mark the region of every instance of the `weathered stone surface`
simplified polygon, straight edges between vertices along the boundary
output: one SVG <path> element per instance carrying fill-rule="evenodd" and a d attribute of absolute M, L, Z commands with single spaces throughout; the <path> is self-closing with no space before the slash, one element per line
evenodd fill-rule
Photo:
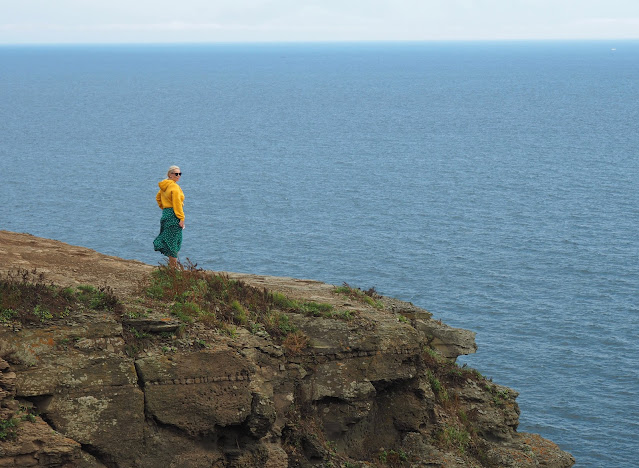
<path fill-rule="evenodd" d="M 189 437 L 187 433 L 177 431 L 171 427 L 158 425 L 151 421 L 147 421 L 143 442 L 138 447 L 136 460 L 128 466 L 144 467 L 201 468 L 222 467 L 226 466 L 226 457 L 213 440 L 202 440 Z"/>
<path fill-rule="evenodd" d="M 123 326 L 130 329 L 131 327 L 140 332 L 161 333 L 174 333 L 180 328 L 180 321 L 169 318 L 138 318 L 134 319 L 128 318 L 123 319 Z"/>
<path fill-rule="evenodd" d="M 103 466 L 92 457 L 83 458 L 81 447 L 79 443 L 52 430 L 50 426 L 38 417 L 35 422 L 21 421 L 16 429 L 15 438 L 0 440 L 0 467 L 39 466 L 51 466 L 67 468 L 75 467 L 92 468 L 99 468 Z"/>
<path fill-rule="evenodd" d="M 142 385 L 179 383 L 177 384 L 187 384 L 187 380 L 201 379 L 208 383 L 226 381 L 247 380 L 253 369 L 253 365 L 233 348 L 226 346 L 217 346 L 212 349 L 207 349 L 196 352 L 174 355 L 160 355 L 139 359 L 135 363 Z"/>
<path fill-rule="evenodd" d="M 147 413 L 163 424 L 174 426 L 194 435 L 211 433 L 217 427 L 242 424 L 252 412 L 252 396 L 249 385 L 250 362 L 238 354 L 233 348 L 220 347 L 216 349 L 169 357 L 158 356 L 141 359 L 135 363 L 145 388 L 146 406 Z"/>
<path fill-rule="evenodd" d="M 422 342 L 421 337 L 414 328 L 407 324 L 399 322 L 396 317 L 390 314 L 379 314 L 368 312 L 360 312 L 361 320 L 345 321 L 325 318 L 309 317 L 301 315 L 291 315 L 291 321 L 311 338 L 310 347 L 314 354 L 341 357 L 355 357 L 379 352 L 398 353 L 417 350 Z"/>
<path fill-rule="evenodd" d="M 104 313 L 75 314 L 52 324 L 0 327 L 0 418 L 7 420 L 19 414 L 19 406 L 34 406 L 43 417 L 19 422 L 15 439 L 0 440 L 0 466 L 25 466 L 99 468 L 213 467 L 232 468 L 339 465 L 374 466 L 383 454 L 404 467 L 468 467 L 489 463 L 493 466 L 568 468 L 575 459 L 539 436 L 517 433 L 519 410 L 515 400 L 517 393 L 453 366 L 456 356 L 475 352 L 474 333 L 449 327 L 431 318 L 431 314 L 411 304 L 382 297 L 383 309 L 336 295 L 334 286 L 313 281 L 251 275 L 229 274 L 253 286 L 279 291 L 294 299 L 327 303 L 355 318 L 344 320 L 288 313 L 290 322 L 309 338 L 309 346 L 293 354 L 265 334 L 238 329 L 232 337 L 195 325 L 186 337 L 173 337 L 170 346 L 141 348 L 131 338 L 130 328 L 153 333 L 176 332 L 175 324 L 159 310 L 140 320 Z M 27 235 L 0 231 L 0 243 L 12 248 L 0 248 L 0 272 L 12 267 L 41 268 L 60 285 L 108 283 L 120 295 L 134 295 L 151 266 L 101 255 L 93 251 Z M 472 457 L 473 450 L 481 450 L 482 458 Z M 444 359 L 431 355 L 434 348 Z"/>
<path fill-rule="evenodd" d="M 508 388 L 491 383 L 481 386 L 476 382 L 471 380 L 466 382 L 461 389 L 456 389 L 455 393 L 461 401 L 465 403 L 466 412 L 473 415 L 481 433 L 486 437 L 510 442 L 518 425 L 520 411 L 515 399 L 518 393 Z"/>
<path fill-rule="evenodd" d="M 477 348 L 475 340 L 475 333 L 471 331 L 457 328 L 450 327 L 437 321 L 430 319 L 426 320 L 418 319 L 414 321 L 416 330 L 422 333 L 425 337 L 429 345 L 436 349 L 445 357 L 455 360 L 458 356 L 472 354 L 476 352 Z"/>
<path fill-rule="evenodd" d="M 133 362 L 121 353 L 124 344 L 121 325 L 112 317 L 97 313 L 89 323 L 85 316 L 78 316 L 75 323 L 34 329 L 24 328 L 16 332 L 6 329 L 0 329 L 0 340 L 18 356 L 27 357 L 27 363 L 16 366 L 15 393 L 16 397 L 34 402 L 38 411 L 46 416 L 55 429 L 66 436 L 84 445 L 93 447 L 97 451 L 111 454 L 108 458 L 114 460 L 125 460 L 129 458 L 128 454 L 141 441 L 144 419 L 144 396 L 137 384 L 138 379 Z M 91 463 L 86 455 L 82 455 L 83 463 Z"/>
<path fill-rule="evenodd" d="M 95 388 L 82 392 L 72 392 L 64 394 L 55 395 L 46 411 L 46 416 L 57 430 L 84 445 L 88 445 L 103 453 L 109 453 L 111 458 L 122 461 L 130 458 L 143 438 L 144 414 L 144 395 L 138 387 L 115 387 L 111 386 L 100 389 Z"/>

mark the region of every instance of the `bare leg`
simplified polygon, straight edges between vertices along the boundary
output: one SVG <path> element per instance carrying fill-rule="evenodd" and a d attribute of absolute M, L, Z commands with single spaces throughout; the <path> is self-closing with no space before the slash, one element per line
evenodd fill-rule
<path fill-rule="evenodd" d="M 172 268 L 176 268 L 177 266 L 177 258 L 173 257 L 169 257 L 169 266 Z"/>

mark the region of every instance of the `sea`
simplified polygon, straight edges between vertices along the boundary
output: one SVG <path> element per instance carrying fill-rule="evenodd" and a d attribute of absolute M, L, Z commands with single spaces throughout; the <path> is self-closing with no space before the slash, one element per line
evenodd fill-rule
<path fill-rule="evenodd" d="M 155 200 L 158 184 L 172 163 L 181 167 L 187 225 L 180 257 L 206 269 L 303 278 L 370 289 L 414 303 L 450 325 L 475 331 L 479 351 L 458 361 L 519 392 L 520 431 L 539 433 L 576 457 L 578 467 L 639 467 L 639 41 L 521 41 L 517 42 L 419 42 L 0 46 L 0 229 L 28 233 L 94 249 L 102 253 L 158 265 L 164 258 L 152 248 L 162 214 Z"/>

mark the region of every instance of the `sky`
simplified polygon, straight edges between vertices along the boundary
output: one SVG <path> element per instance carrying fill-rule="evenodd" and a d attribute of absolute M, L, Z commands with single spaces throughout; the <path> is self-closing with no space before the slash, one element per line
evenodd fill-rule
<path fill-rule="evenodd" d="M 235 42 L 393 41 L 468 40 L 607 39 L 639 39 L 639 0 L 0 0 L 0 44 L 49 43 L 130 43 Z"/>

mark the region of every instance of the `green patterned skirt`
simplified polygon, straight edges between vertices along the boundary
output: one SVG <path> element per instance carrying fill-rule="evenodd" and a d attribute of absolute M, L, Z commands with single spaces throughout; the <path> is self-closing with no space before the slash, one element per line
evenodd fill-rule
<path fill-rule="evenodd" d="M 164 255 L 170 257 L 177 257 L 182 244 L 182 229 L 179 225 L 179 220 L 175 215 L 173 208 L 164 208 L 162 211 L 162 215 L 160 223 L 161 226 L 160 233 L 153 242 L 155 251 L 159 251 Z"/>

